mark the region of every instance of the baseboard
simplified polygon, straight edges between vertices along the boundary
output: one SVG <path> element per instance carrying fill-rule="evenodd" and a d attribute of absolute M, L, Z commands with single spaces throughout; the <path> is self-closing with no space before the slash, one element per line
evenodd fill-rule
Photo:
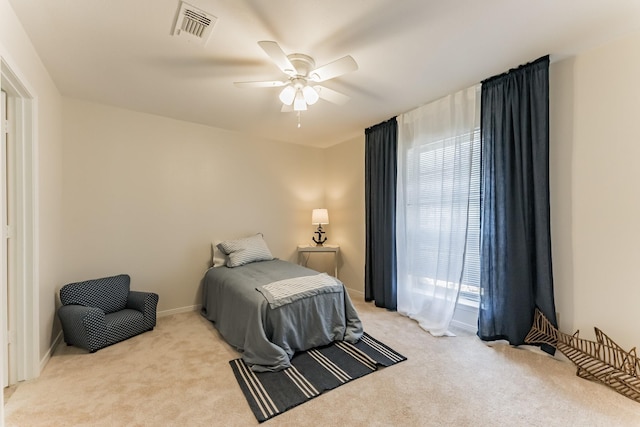
<path fill-rule="evenodd" d="M 477 302 L 470 301 L 460 298 L 454 312 L 450 325 L 451 327 L 473 334 L 477 334 L 478 310 Z"/>
<path fill-rule="evenodd" d="M 63 340 L 63 332 L 59 331 L 52 344 L 49 348 L 47 352 L 44 356 L 40 361 L 38 377 L 45 367 L 59 343 Z"/>
<path fill-rule="evenodd" d="M 451 328 L 452 327 L 475 335 L 477 332 L 477 328 L 471 325 L 456 320 L 452 320 L 450 323 Z"/>
<path fill-rule="evenodd" d="M 345 288 L 347 291 L 350 297 L 355 300 L 356 299 L 355 297 L 356 295 L 359 299 L 364 300 L 364 297 L 365 295 L 363 291 L 361 291 L 351 288 L 345 286 Z"/>
<path fill-rule="evenodd" d="M 196 304 L 196 305 L 181 307 L 173 309 L 165 310 L 157 312 L 157 317 L 164 317 L 176 314 L 194 311 L 199 311 L 201 307 L 201 304 Z"/>

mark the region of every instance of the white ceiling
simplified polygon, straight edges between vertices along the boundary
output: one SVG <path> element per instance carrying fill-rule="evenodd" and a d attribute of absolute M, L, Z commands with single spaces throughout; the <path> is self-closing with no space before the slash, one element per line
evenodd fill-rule
<path fill-rule="evenodd" d="M 553 62 L 640 28 L 640 0 L 241 0 L 188 0 L 190 4 L 218 17 L 211 38 L 205 46 L 170 35 L 178 7 L 179 0 L 9 0 L 62 95 L 241 132 L 275 140 L 325 147 L 363 134 L 365 128 L 467 86 L 549 53 Z M 261 40 L 276 40 L 286 53 L 310 54 L 319 66 L 349 54 L 359 64 L 359 70 L 322 84 L 351 96 L 351 100 L 341 107 L 322 100 L 301 114 L 302 127 L 297 129 L 295 113 L 280 113 L 279 88 L 242 89 L 234 87 L 233 81 L 278 80 L 284 76 L 256 43 Z"/>

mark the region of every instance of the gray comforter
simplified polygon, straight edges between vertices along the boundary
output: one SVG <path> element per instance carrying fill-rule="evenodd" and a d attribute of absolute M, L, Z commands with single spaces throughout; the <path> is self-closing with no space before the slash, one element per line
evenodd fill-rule
<path fill-rule="evenodd" d="M 202 315 L 213 322 L 227 342 L 242 353 L 242 359 L 251 366 L 254 371 L 276 371 L 290 366 L 290 358 L 296 352 L 342 340 L 354 343 L 362 336 L 362 324 L 348 294 L 342 285 L 339 292 L 327 292 L 301 298 L 276 308 L 271 308 L 264 295 L 256 289 L 270 283 L 295 277 L 317 275 L 316 271 L 281 260 L 274 260 L 253 263 L 234 268 L 220 267 L 208 269 L 204 279 Z"/>

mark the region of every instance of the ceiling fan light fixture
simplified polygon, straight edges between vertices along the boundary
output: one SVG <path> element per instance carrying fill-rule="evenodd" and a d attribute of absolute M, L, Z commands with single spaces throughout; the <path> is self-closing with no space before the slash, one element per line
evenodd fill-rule
<path fill-rule="evenodd" d="M 279 98 L 282 103 L 286 105 L 290 105 L 293 103 L 296 96 L 296 91 L 294 87 L 290 85 L 288 85 L 279 93 Z"/>
<path fill-rule="evenodd" d="M 348 101 L 350 97 L 338 92 L 316 84 L 321 82 L 338 77 L 358 69 L 358 65 L 350 55 L 345 56 L 317 68 L 313 58 L 305 54 L 298 53 L 286 54 L 276 41 L 259 41 L 258 44 L 279 69 L 288 76 L 285 80 L 263 81 L 233 82 L 236 87 L 256 87 L 260 88 L 281 87 L 279 94 L 279 99 L 282 103 L 281 112 L 288 112 L 295 111 L 298 118 L 298 127 L 300 127 L 300 119 L 301 111 L 307 111 L 310 105 L 314 105 L 320 98 L 335 104 L 342 105 Z"/>
<path fill-rule="evenodd" d="M 304 97 L 302 92 L 299 89 L 296 93 L 295 98 L 293 103 L 294 109 L 294 111 L 306 111 L 307 109 L 307 104 Z"/>
<path fill-rule="evenodd" d="M 305 101 L 308 105 L 312 105 L 316 103 L 319 99 L 319 95 L 313 87 L 309 86 L 305 86 L 302 90 L 302 93 L 304 97 Z"/>

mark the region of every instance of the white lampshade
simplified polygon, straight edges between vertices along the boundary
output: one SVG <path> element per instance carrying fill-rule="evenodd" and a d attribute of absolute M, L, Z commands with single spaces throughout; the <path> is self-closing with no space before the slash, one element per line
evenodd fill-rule
<path fill-rule="evenodd" d="M 283 104 L 287 105 L 291 105 L 293 103 L 296 93 L 296 91 L 294 87 L 290 85 L 287 85 L 281 92 L 279 96 L 279 98 Z"/>
<path fill-rule="evenodd" d="M 312 225 L 330 224 L 329 223 L 328 209 L 313 209 L 312 214 Z"/>
<path fill-rule="evenodd" d="M 319 95 L 315 89 L 310 86 L 305 86 L 302 90 L 303 95 L 305 100 L 308 105 L 312 105 L 316 103 L 319 99 Z"/>
<path fill-rule="evenodd" d="M 307 110 L 307 104 L 304 98 L 303 93 L 299 90 L 297 90 L 296 93 L 294 101 L 294 111 L 303 111 Z"/>

